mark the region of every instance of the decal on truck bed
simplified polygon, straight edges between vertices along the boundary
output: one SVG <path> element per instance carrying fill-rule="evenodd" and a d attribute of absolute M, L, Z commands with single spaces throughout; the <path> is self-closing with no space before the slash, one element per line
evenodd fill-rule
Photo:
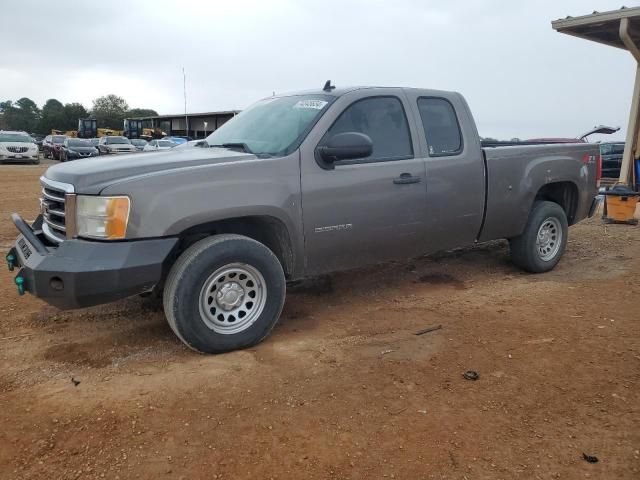
<path fill-rule="evenodd" d="M 314 229 L 315 233 L 318 233 L 334 231 L 347 230 L 351 230 L 353 226 L 352 224 L 341 224 L 337 225 L 327 226 L 321 227 L 317 227 Z"/>

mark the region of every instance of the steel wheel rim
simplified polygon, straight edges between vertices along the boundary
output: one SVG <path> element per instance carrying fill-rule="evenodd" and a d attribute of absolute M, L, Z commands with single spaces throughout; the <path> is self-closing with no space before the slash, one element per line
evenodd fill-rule
<path fill-rule="evenodd" d="M 539 228 L 536 239 L 536 250 L 540 259 L 544 261 L 549 261 L 555 258 L 560 249 L 563 235 L 561 225 L 558 219 L 553 217 L 547 217 L 542 223 Z"/>
<path fill-rule="evenodd" d="M 266 285 L 263 275 L 255 268 L 247 264 L 239 263 L 234 263 L 223 266 L 210 275 L 204 283 L 199 296 L 199 306 L 201 317 L 208 328 L 220 334 L 237 334 L 249 328 L 260 316 L 266 303 Z"/>

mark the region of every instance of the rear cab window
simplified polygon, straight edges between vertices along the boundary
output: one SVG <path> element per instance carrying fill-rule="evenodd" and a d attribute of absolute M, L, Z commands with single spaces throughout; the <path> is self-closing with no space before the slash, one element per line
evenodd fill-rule
<path fill-rule="evenodd" d="M 457 116 L 454 108 L 450 102 L 444 98 L 432 97 L 420 97 L 417 101 L 418 109 L 420 114 L 430 157 L 446 156 L 452 156 L 462 153 L 463 147 L 463 139 Z"/>

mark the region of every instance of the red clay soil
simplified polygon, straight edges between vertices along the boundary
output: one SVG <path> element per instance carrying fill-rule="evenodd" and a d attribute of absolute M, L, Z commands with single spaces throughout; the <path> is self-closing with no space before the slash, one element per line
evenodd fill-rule
<path fill-rule="evenodd" d="M 571 228 L 567 254 L 553 273 L 528 275 L 509 264 L 507 243 L 499 242 L 400 263 L 337 274 L 329 282 L 289 291 L 283 318 L 270 337 L 256 348 L 215 356 L 199 355 L 185 348 L 170 331 L 162 312 L 141 297 L 85 310 L 61 312 L 29 296 L 19 297 L 6 268 L 0 275 L 0 479 L 142 478 L 147 479 L 480 479 L 639 479 L 640 469 L 640 227 L 606 226 L 595 218 Z M 5 251 L 16 235 L 7 217 L 14 210 L 33 217 L 38 205 L 38 178 L 44 167 L 4 166 L 0 196 L 0 243 Z M 443 328 L 420 336 L 413 333 L 436 324 Z M 467 369 L 479 372 L 476 382 L 462 378 Z M 582 453 L 597 457 L 598 463 L 587 463 Z"/>

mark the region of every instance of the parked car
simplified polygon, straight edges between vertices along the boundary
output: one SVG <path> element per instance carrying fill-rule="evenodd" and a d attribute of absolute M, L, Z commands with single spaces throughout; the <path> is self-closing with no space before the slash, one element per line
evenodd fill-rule
<path fill-rule="evenodd" d="M 612 134 L 620 130 L 620 127 L 612 127 L 603 125 L 599 125 L 575 138 L 553 137 L 537 138 L 528 139 L 523 141 L 525 143 L 544 143 L 548 144 L 553 143 L 584 143 L 588 142 L 588 137 L 595 134 L 603 134 L 607 135 Z"/>
<path fill-rule="evenodd" d="M 43 141 L 43 154 L 45 158 L 50 158 L 54 159 L 59 160 L 60 150 L 62 145 L 64 141 L 68 137 L 64 135 L 47 135 Z"/>
<path fill-rule="evenodd" d="M 60 153 L 60 160 L 64 162 L 65 161 L 96 156 L 98 155 L 98 151 L 91 143 L 89 139 L 67 138 L 62 145 Z"/>
<path fill-rule="evenodd" d="M 34 141 L 38 147 L 39 151 L 42 151 L 42 144 L 44 139 L 44 135 L 34 134 L 33 133 L 29 135 L 33 138 Z"/>
<path fill-rule="evenodd" d="M 39 164 L 39 154 L 37 145 L 31 136 L 25 132 L 19 131 L 8 131 L 0 130 L 0 163 L 12 162 L 13 163 L 26 163 Z"/>
<path fill-rule="evenodd" d="M 619 178 L 625 144 L 624 142 L 606 142 L 600 144 L 600 153 L 602 157 L 602 177 L 609 179 L 617 179 Z"/>
<path fill-rule="evenodd" d="M 145 140 L 143 139 L 130 139 L 130 143 L 134 146 L 135 146 L 138 151 L 140 151 L 144 150 L 144 147 L 149 143 Z"/>
<path fill-rule="evenodd" d="M 274 327 L 283 308 L 287 281 L 498 239 L 509 239 L 512 262 L 529 272 L 548 272 L 560 261 L 567 243 L 568 227 L 595 213 L 598 145 L 585 143 L 482 148 L 473 117 L 463 96 L 457 93 L 425 89 L 365 87 L 338 89 L 327 86 L 322 90 L 272 97 L 259 101 L 220 127 L 206 139 L 210 148 L 175 149 L 162 155 L 148 155 L 136 162 L 129 154 L 77 165 L 61 164 L 50 167 L 41 179 L 44 190 L 43 213 L 31 228 L 17 213 L 12 217 L 20 233 L 10 252 L 11 264 L 19 267 L 17 286 L 60 308 L 78 308 L 107 302 L 154 290 L 162 296 L 168 323 L 179 338 L 193 350 L 215 353 L 248 347 L 262 341 Z M 51 210 L 65 211 L 67 216 L 58 216 Z"/>
<path fill-rule="evenodd" d="M 168 140 L 152 140 L 145 146 L 143 150 L 145 151 L 168 150 L 176 146 L 176 143 Z"/>
<path fill-rule="evenodd" d="M 186 143 L 192 139 L 190 137 L 184 138 L 186 137 L 174 136 L 166 136 L 161 139 L 163 140 L 167 140 L 172 142 L 177 145 L 180 145 Z"/>
<path fill-rule="evenodd" d="M 132 145 L 127 137 L 121 136 L 104 136 L 99 139 L 98 145 L 98 149 L 101 155 L 102 154 L 133 153 L 137 151 L 136 147 Z"/>

